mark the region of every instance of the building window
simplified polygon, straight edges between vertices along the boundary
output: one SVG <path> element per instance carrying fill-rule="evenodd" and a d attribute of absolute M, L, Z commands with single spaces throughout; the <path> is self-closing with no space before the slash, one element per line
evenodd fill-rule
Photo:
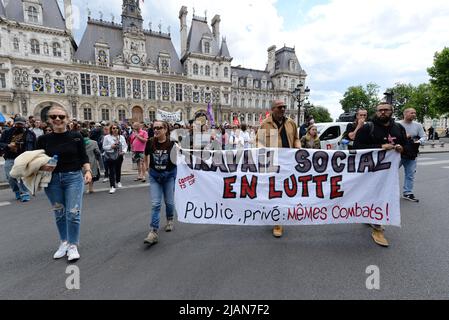
<path fill-rule="evenodd" d="M 234 107 L 238 107 L 237 104 L 237 98 L 235 98 L 234 97 L 232 106 Z"/>
<path fill-rule="evenodd" d="M 205 102 L 207 103 L 211 102 L 211 93 L 205 93 Z"/>
<path fill-rule="evenodd" d="M 141 81 L 137 79 L 133 79 L 133 95 L 134 99 L 141 99 Z"/>
<path fill-rule="evenodd" d="M 206 54 L 210 54 L 210 44 L 209 42 L 205 42 L 204 46 L 205 52 Z"/>
<path fill-rule="evenodd" d="M 4 89 L 5 87 L 6 89 L 6 77 L 5 73 L 0 73 L 0 88 Z"/>
<path fill-rule="evenodd" d="M 193 73 L 194 75 L 198 75 L 198 66 L 199 65 L 195 64 L 193 66 Z"/>
<path fill-rule="evenodd" d="M 83 108 L 83 112 L 84 120 L 92 120 L 92 109 L 90 108 Z"/>
<path fill-rule="evenodd" d="M 14 38 L 13 43 L 14 49 L 15 51 L 19 51 L 19 42 L 18 38 Z"/>
<path fill-rule="evenodd" d="M 262 103 L 262 108 L 265 109 L 266 107 L 266 100 L 263 100 Z"/>
<path fill-rule="evenodd" d="M 155 113 L 155 111 L 150 110 L 149 113 L 149 118 L 152 123 L 156 118 Z"/>
<path fill-rule="evenodd" d="M 53 42 L 53 56 L 57 57 L 61 57 L 62 56 L 61 51 L 61 47 L 59 43 L 55 42 L 54 44 Z"/>
<path fill-rule="evenodd" d="M 229 74 L 229 70 L 226 66 L 224 69 L 224 77 L 227 78 L 228 78 Z"/>
<path fill-rule="evenodd" d="M 210 66 L 206 66 L 205 69 L 205 74 L 206 76 L 210 76 Z"/>
<path fill-rule="evenodd" d="M 248 102 L 248 107 L 251 108 L 252 108 L 252 99 L 249 99 Z"/>
<path fill-rule="evenodd" d="M 162 82 L 162 91 L 163 101 L 169 101 L 170 92 L 169 83 L 167 82 Z"/>
<path fill-rule="evenodd" d="M 255 108 L 259 108 L 259 99 L 256 99 L 255 102 Z"/>
<path fill-rule="evenodd" d="M 107 65 L 107 61 L 108 61 L 106 52 L 104 50 L 100 50 L 98 54 L 98 63 L 103 66 L 106 66 Z"/>
<path fill-rule="evenodd" d="M 64 80 L 60 80 L 56 79 L 54 81 L 54 85 L 55 93 L 60 94 L 64 94 L 65 92 L 65 85 Z"/>
<path fill-rule="evenodd" d="M 126 119 L 126 111 L 122 109 L 118 110 L 118 115 L 119 121 L 125 121 Z"/>
<path fill-rule="evenodd" d="M 110 120 L 109 115 L 109 109 L 101 109 L 102 119 L 102 121 L 108 121 Z"/>
<path fill-rule="evenodd" d="M 193 92 L 193 102 L 195 103 L 199 103 L 200 99 L 200 95 L 199 92 Z"/>
<path fill-rule="evenodd" d="M 106 97 L 109 96 L 109 91 L 108 76 L 99 76 L 99 88 L 100 96 Z"/>
<path fill-rule="evenodd" d="M 241 108 L 245 107 L 245 99 L 243 98 L 241 99 L 241 103 L 240 107 L 243 107 Z"/>
<path fill-rule="evenodd" d="M 35 39 L 32 39 L 31 42 L 31 53 L 34 54 L 40 54 L 40 46 L 39 42 Z"/>
<path fill-rule="evenodd" d="M 28 9 L 28 21 L 34 23 L 38 23 L 39 21 L 39 16 L 38 11 L 35 7 L 31 6 Z"/>
<path fill-rule="evenodd" d="M 225 104 L 229 104 L 229 94 L 224 94 Z"/>
<path fill-rule="evenodd" d="M 81 84 L 82 94 L 85 95 L 91 95 L 91 83 L 90 74 L 81 74 Z"/>
<path fill-rule="evenodd" d="M 176 84 L 176 101 L 180 101 L 179 102 L 183 101 L 182 92 L 182 84 Z"/>
<path fill-rule="evenodd" d="M 35 92 L 44 92 L 44 83 L 43 78 L 37 77 L 33 77 L 32 80 L 32 90 Z"/>
<path fill-rule="evenodd" d="M 149 100 L 156 100 L 156 85 L 155 81 L 148 81 L 148 96 Z"/>
<path fill-rule="evenodd" d="M 117 97 L 122 98 L 126 98 L 126 94 L 125 79 L 123 78 L 116 78 L 117 86 Z"/>

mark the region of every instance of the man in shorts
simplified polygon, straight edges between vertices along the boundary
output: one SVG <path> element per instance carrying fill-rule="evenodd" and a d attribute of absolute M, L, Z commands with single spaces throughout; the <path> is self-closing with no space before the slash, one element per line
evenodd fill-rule
<path fill-rule="evenodd" d="M 146 171 L 144 165 L 144 154 L 146 143 L 148 140 L 148 133 L 142 129 L 142 125 L 136 121 L 133 125 L 133 131 L 130 137 L 130 141 L 132 153 L 132 161 L 137 164 L 138 173 L 138 177 L 133 181 L 139 181 L 146 182 L 145 175 Z"/>

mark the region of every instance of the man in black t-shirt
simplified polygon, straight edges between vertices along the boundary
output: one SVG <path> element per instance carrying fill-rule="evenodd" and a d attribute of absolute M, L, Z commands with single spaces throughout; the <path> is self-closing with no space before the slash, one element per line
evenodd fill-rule
<path fill-rule="evenodd" d="M 358 109 L 356 114 L 356 118 L 354 122 L 348 124 L 345 133 L 344 133 L 342 138 L 345 139 L 349 140 L 348 149 L 350 150 L 354 149 L 353 144 L 357 133 L 364 125 L 367 119 L 368 114 L 366 109 Z"/>

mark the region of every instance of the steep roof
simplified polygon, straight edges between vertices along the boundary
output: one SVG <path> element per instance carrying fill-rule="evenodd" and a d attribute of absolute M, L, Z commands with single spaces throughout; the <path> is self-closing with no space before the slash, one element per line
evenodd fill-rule
<path fill-rule="evenodd" d="M 43 15 L 43 26 L 58 29 L 65 30 L 65 21 L 59 6 L 56 0 L 40 0 L 42 5 Z M 25 22 L 24 18 L 23 5 L 22 1 L 18 0 L 10 0 L 4 9 L 6 18 L 12 20 L 19 22 Z"/>
<path fill-rule="evenodd" d="M 231 57 L 229 51 L 226 40 L 227 39 L 223 39 L 222 42 L 220 52 L 220 56 L 227 57 Z"/>
<path fill-rule="evenodd" d="M 0 1 L 0 17 L 4 18 L 5 16 L 6 18 L 5 9 L 3 5 L 2 1 Z"/>
<path fill-rule="evenodd" d="M 252 76 L 254 80 L 261 80 L 265 75 L 267 82 L 271 81 L 271 78 L 268 71 L 257 70 L 245 68 L 237 67 L 231 67 L 231 69 L 232 73 L 236 72 L 239 78 L 246 78 L 250 75 Z"/>
<path fill-rule="evenodd" d="M 207 19 L 203 18 L 193 17 L 191 26 L 187 40 L 187 52 L 196 53 L 202 53 L 202 49 L 201 42 L 203 36 L 207 36 L 212 39 L 211 43 L 210 52 L 211 55 L 219 55 L 219 46 L 218 41 L 215 40 L 212 32 L 207 23 Z"/>
<path fill-rule="evenodd" d="M 109 22 L 100 21 L 91 19 L 88 23 L 86 30 L 84 33 L 78 49 L 75 54 L 74 58 L 79 60 L 95 62 L 95 43 L 99 42 L 107 44 L 109 48 L 111 60 L 112 60 L 123 52 L 123 35 L 122 26 L 119 24 L 113 24 Z M 156 64 L 160 52 L 164 52 L 169 54 L 171 59 L 171 70 L 178 73 L 182 73 L 183 69 L 176 51 L 170 38 L 166 36 L 158 36 L 156 33 L 145 31 L 146 43 L 146 52 L 152 63 Z"/>
<path fill-rule="evenodd" d="M 290 70 L 290 64 L 289 64 L 291 60 L 295 61 L 296 68 L 295 72 L 301 72 L 302 70 L 301 66 L 295 52 L 295 48 L 284 47 L 275 52 L 275 58 L 277 67 L 276 68 L 276 72 L 292 72 L 292 70 Z"/>

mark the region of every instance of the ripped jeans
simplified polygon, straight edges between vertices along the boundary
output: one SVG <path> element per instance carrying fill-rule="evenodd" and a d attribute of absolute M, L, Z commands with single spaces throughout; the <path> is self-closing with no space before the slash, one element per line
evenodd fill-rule
<path fill-rule="evenodd" d="M 55 213 L 56 224 L 58 229 L 61 241 L 67 241 L 71 244 L 79 245 L 80 225 L 84 186 L 84 181 L 81 169 L 80 171 L 68 172 L 53 172 L 51 181 L 45 191 L 46 194 L 53 208 L 53 212 Z"/>

